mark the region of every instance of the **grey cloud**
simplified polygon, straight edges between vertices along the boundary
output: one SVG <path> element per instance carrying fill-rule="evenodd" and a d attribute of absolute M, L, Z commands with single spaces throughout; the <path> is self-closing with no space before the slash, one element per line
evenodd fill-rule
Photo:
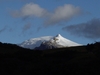
<path fill-rule="evenodd" d="M 32 24 L 30 23 L 28 23 L 24 25 L 22 29 L 22 31 L 23 33 L 31 28 Z"/>
<path fill-rule="evenodd" d="M 45 22 L 45 25 L 53 25 L 61 22 L 65 22 L 73 18 L 74 17 L 79 15 L 80 13 L 81 15 L 81 9 L 78 7 L 76 7 L 70 4 L 65 4 L 64 6 L 60 6 L 53 11 L 55 12 L 51 13 L 51 14 Z"/>
<path fill-rule="evenodd" d="M 10 29 L 7 31 L 12 32 L 15 30 L 13 28 L 8 28 Z"/>
<path fill-rule="evenodd" d="M 42 28 L 43 27 L 38 27 L 37 30 L 38 33 Z"/>
<path fill-rule="evenodd" d="M 85 23 L 83 23 L 75 25 L 70 25 L 63 28 L 62 29 L 66 31 L 71 33 L 72 35 L 81 36 L 92 39 L 99 39 L 100 37 L 100 18 L 96 19 L 92 19 L 92 20 Z"/>
<path fill-rule="evenodd" d="M 5 27 L 1 29 L 0 32 L 1 33 L 5 31 L 6 29 L 6 27 Z"/>

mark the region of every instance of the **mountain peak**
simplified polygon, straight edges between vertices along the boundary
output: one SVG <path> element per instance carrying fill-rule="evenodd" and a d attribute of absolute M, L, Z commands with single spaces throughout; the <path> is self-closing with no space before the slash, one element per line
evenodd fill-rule
<path fill-rule="evenodd" d="M 61 37 L 61 35 L 59 34 L 57 34 L 56 37 Z"/>
<path fill-rule="evenodd" d="M 30 48 L 30 49 L 34 49 L 35 47 L 39 47 L 41 45 L 41 42 L 42 44 L 46 44 L 50 46 L 46 46 L 46 47 L 51 47 L 52 46 L 52 47 L 58 47 L 59 46 L 59 47 L 71 47 L 71 46 L 79 46 L 80 44 L 76 43 L 68 39 L 64 38 L 63 36 L 60 35 L 60 34 L 57 34 L 56 36 L 53 37 L 53 36 L 44 36 L 44 37 L 39 37 L 39 38 L 32 38 L 32 39 L 25 41 L 18 45 L 25 48 Z M 50 45 L 49 44 L 50 44 Z M 51 44 L 52 44 L 52 45 Z"/>

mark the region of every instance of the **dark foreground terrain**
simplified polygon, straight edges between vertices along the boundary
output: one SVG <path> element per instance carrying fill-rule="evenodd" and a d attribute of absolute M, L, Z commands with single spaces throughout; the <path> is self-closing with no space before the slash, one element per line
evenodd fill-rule
<path fill-rule="evenodd" d="M 15 45 L 14 44 L 0 43 L 0 75 L 100 75 L 100 43 L 98 42 L 97 42 L 93 44 L 89 44 L 86 46 L 82 46 L 76 47 L 64 48 L 48 50 L 38 51 L 40 50 L 31 50 L 22 48 Z"/>

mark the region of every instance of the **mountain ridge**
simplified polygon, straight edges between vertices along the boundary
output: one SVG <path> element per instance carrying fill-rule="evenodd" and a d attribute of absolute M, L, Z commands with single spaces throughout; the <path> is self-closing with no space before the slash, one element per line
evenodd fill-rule
<path fill-rule="evenodd" d="M 59 48 L 64 47 L 68 47 L 75 46 L 79 46 L 82 44 L 79 44 L 70 40 L 65 38 L 59 34 L 55 35 L 57 36 L 45 36 L 37 38 L 32 38 L 23 42 L 20 44 L 18 45 L 25 48 L 34 49 L 38 47 L 42 48 L 41 47 L 42 45 L 47 45 L 44 47 L 48 47 L 46 46 L 50 47 L 51 46 L 55 48 L 57 48 L 61 47 Z M 44 44 L 44 43 L 45 43 L 46 44 Z"/>

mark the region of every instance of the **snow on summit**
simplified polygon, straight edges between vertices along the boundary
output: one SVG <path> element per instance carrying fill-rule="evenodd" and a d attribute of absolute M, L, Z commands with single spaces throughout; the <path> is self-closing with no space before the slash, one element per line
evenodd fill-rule
<path fill-rule="evenodd" d="M 56 39 L 57 44 L 60 45 L 67 47 L 74 46 L 78 46 L 80 45 L 76 43 L 63 37 L 59 34 L 55 37 L 53 38 Z"/>
<path fill-rule="evenodd" d="M 33 48 L 38 47 L 39 47 L 42 42 L 47 41 L 48 41 L 54 37 L 51 36 L 43 36 L 45 37 L 33 38 L 32 38 L 23 42 L 20 44 L 18 45 L 25 48 L 35 49 Z"/>
<path fill-rule="evenodd" d="M 80 44 L 74 42 L 65 38 L 59 34 L 53 37 L 54 36 L 46 36 L 37 38 L 33 38 L 25 41 L 18 45 L 25 48 L 35 49 L 33 48 L 38 47 L 40 46 L 42 42 L 48 41 L 49 42 L 56 43 L 56 44 L 61 46 L 64 47 L 78 46 L 80 46 Z"/>

